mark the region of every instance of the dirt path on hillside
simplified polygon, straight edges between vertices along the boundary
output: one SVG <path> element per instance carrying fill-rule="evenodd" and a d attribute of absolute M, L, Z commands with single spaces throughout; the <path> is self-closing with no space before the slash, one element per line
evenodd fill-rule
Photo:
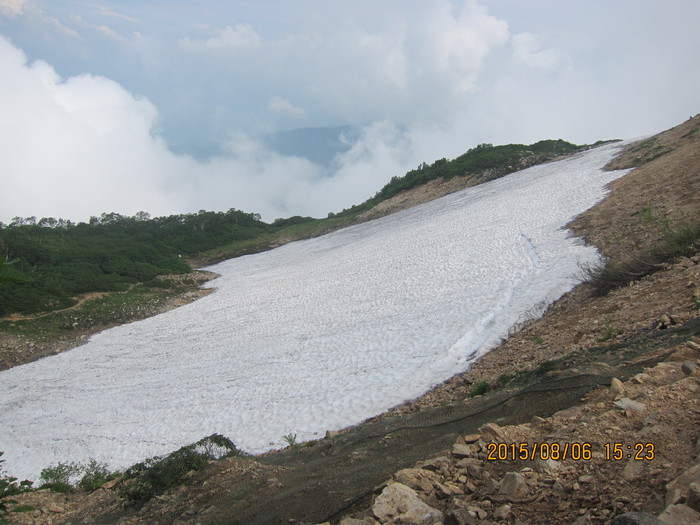
<path fill-rule="evenodd" d="M 43 313 L 30 315 L 14 314 L 0 318 L 0 321 L 8 321 L 13 322 L 40 319 L 57 313 L 76 310 L 80 308 L 85 303 L 90 300 L 102 298 L 110 294 L 123 293 L 127 292 L 91 292 L 72 298 L 77 301 L 74 305 L 61 309 Z"/>

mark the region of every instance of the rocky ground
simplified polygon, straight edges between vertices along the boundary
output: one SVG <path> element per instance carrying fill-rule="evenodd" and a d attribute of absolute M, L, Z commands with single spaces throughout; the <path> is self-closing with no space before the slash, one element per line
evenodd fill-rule
<path fill-rule="evenodd" d="M 694 252 L 659 265 L 655 272 L 600 297 L 591 285 L 582 285 L 552 305 L 542 318 L 523 327 L 466 372 L 438 386 L 419 399 L 395 408 L 382 418 L 405 418 L 465 402 L 477 381 L 488 381 L 494 395 L 508 390 L 511 380 L 535 369 L 546 370 L 556 358 L 560 364 L 542 377 L 576 377 L 597 369 L 617 378 L 591 391 L 575 406 L 546 417 L 536 416 L 514 425 L 496 419 L 458 436 L 449 448 L 392 472 L 368 488 L 366 496 L 329 521 L 346 525 L 385 523 L 423 524 L 520 523 L 608 524 L 643 523 L 700 523 L 700 260 L 697 244 Z M 629 147 L 615 162 L 613 168 L 641 166 L 611 185 L 611 196 L 572 223 L 575 233 L 596 245 L 613 264 L 651 259 L 651 247 L 660 246 L 669 235 L 700 220 L 700 116 L 667 132 Z M 313 509 L 320 494 L 340 489 L 309 479 L 308 472 L 294 477 L 292 469 L 250 459 L 231 458 L 214 462 L 206 472 L 193 475 L 190 482 L 155 499 L 140 508 L 129 507 L 118 497 L 118 478 L 92 493 L 57 494 L 43 489 L 16 498 L 27 512 L 12 514 L 13 523 L 236 523 L 233 510 L 261 506 L 297 484 L 296 503 Z M 333 436 L 308 449 L 307 464 L 333 452 Z M 601 361 L 600 355 L 612 356 L 632 345 L 638 352 L 617 367 Z M 347 455 L 348 468 L 361 460 L 356 451 Z M 624 378 L 622 370 L 635 364 L 640 371 Z M 686 335 L 659 340 L 659 335 L 678 332 Z M 422 198 L 402 195 L 405 206 Z M 545 400 L 541 406 L 526 409 L 548 413 Z M 259 498 L 241 487 L 257 487 Z M 431 195 L 456 190 L 431 188 Z M 646 349 L 645 341 L 662 340 Z"/>
<path fill-rule="evenodd" d="M 515 426 L 483 425 L 478 433 L 460 436 L 447 453 L 399 471 L 382 487 L 378 487 L 372 506 L 340 521 L 341 525 L 367 525 L 379 523 L 451 524 L 468 525 L 480 523 L 573 524 L 610 523 L 613 518 L 627 513 L 647 513 L 646 521 L 624 521 L 619 516 L 614 524 L 635 523 L 700 524 L 700 338 L 696 337 L 685 344 L 675 348 L 669 358 L 624 382 L 614 379 L 610 387 L 602 387 L 589 393 L 582 403 L 548 418 L 534 417 L 530 423 Z"/>

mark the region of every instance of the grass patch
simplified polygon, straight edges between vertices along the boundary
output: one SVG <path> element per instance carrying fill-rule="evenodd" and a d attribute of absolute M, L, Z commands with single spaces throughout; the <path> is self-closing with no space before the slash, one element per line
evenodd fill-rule
<path fill-rule="evenodd" d="M 30 505 L 26 505 L 22 504 L 24 505 L 16 505 L 12 507 L 11 512 L 14 513 L 24 513 L 33 511 L 38 509 L 37 507 Z"/>
<path fill-rule="evenodd" d="M 471 398 L 482 395 L 491 390 L 490 385 L 488 381 L 484 380 L 481 380 L 474 383 L 468 394 Z"/>
<path fill-rule="evenodd" d="M 283 440 L 286 442 L 288 447 L 293 447 L 297 445 L 298 445 L 297 439 L 297 435 L 292 433 L 291 433 L 284 436 L 283 435 Z"/>
<path fill-rule="evenodd" d="M 146 283 L 142 285 L 137 285 L 124 292 L 113 292 L 101 297 L 88 300 L 75 309 L 52 312 L 45 315 L 14 321 L 5 320 L 0 322 L 0 331 L 10 334 L 23 336 L 38 342 L 44 339 L 53 339 L 80 330 L 130 322 L 141 318 L 149 312 L 154 311 L 173 293 L 184 291 L 187 287 L 170 282 L 166 289 L 157 283 Z"/>
<path fill-rule="evenodd" d="M 619 334 L 619 330 L 611 325 L 611 319 L 607 316 L 604 322 L 604 331 L 602 337 L 598 338 L 598 342 L 605 342 L 615 338 Z"/>
<path fill-rule="evenodd" d="M 556 367 L 556 362 L 553 360 L 548 360 L 540 363 L 534 371 L 535 375 L 539 376 L 544 375 L 548 372 L 552 370 Z"/>
<path fill-rule="evenodd" d="M 619 263 L 608 261 L 603 264 L 582 269 L 584 280 L 592 286 L 596 295 L 603 296 L 618 288 L 628 285 L 663 268 L 663 264 L 670 262 L 680 257 L 692 255 L 697 252 L 700 247 L 700 220 L 692 224 L 687 224 L 675 229 L 670 228 L 667 224 L 663 224 L 665 232 L 663 239 L 655 246 L 642 255 Z"/>
<path fill-rule="evenodd" d="M 498 386 L 502 387 L 506 385 L 511 382 L 514 378 L 515 376 L 511 374 L 506 373 L 502 373 L 499 377 L 497 381 Z"/>

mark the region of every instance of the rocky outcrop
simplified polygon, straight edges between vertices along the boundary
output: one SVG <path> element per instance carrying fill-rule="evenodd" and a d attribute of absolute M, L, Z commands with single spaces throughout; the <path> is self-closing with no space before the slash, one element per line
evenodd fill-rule
<path fill-rule="evenodd" d="M 483 424 L 478 433 L 460 436 L 446 453 L 397 472 L 379 489 L 371 507 L 363 513 L 342 521 L 342 525 L 380 523 L 464 525 L 498 523 L 560 523 L 578 525 L 601 523 L 619 525 L 700 524 L 700 367 L 684 366 L 689 362 L 668 360 L 646 369 L 626 382 L 614 378 L 609 388 L 602 387 L 590 393 L 581 404 L 546 418 L 535 417 L 531 423 L 505 427 L 494 423 Z M 695 339 L 669 352 L 672 356 L 700 342 Z M 676 417 L 680 412 L 694 415 L 688 419 Z M 700 364 L 699 355 L 694 355 L 693 365 Z"/>

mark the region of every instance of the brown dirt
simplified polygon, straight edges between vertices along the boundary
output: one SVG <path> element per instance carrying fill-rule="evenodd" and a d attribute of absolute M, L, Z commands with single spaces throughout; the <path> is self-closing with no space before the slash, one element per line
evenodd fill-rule
<path fill-rule="evenodd" d="M 368 426 L 408 421 L 414 416 L 439 414 L 453 406 L 466 406 L 505 396 L 520 377 L 557 358 L 561 359 L 541 381 L 561 379 L 565 384 L 596 370 L 600 377 L 617 375 L 626 381 L 618 393 L 605 386 L 594 389 L 574 408 L 551 415 L 545 397 L 533 405 L 520 404 L 511 411 L 523 410 L 528 419 L 512 424 L 503 419 L 498 436 L 482 426 L 471 457 L 483 462 L 480 476 L 457 464 L 461 457 L 446 450 L 440 454 L 447 458 L 444 469 L 429 467 L 440 475 L 431 486 L 417 491 L 420 498 L 460 523 L 577 523 L 609 523 L 613 516 L 629 510 L 646 510 L 658 514 L 664 508 L 665 484 L 697 461 L 700 432 L 700 374 L 681 371 L 681 362 L 700 362 L 700 341 L 698 337 L 700 258 L 697 253 L 664 265 L 660 271 L 600 298 L 594 295 L 590 286 L 582 285 L 560 299 L 540 319 L 529 324 L 474 364 L 471 369 L 383 416 L 308 449 L 293 450 L 255 460 L 230 459 L 213 463 L 210 468 L 193 476 L 189 482 L 140 508 L 124 507 L 114 488 L 106 487 L 90 495 L 58 495 L 42 491 L 23 495 L 18 500 L 39 509 L 16 517 L 14 523 L 232 523 L 240 516 L 262 515 L 267 501 L 288 501 L 288 508 L 304 509 L 267 521 L 240 518 L 243 523 L 287 523 L 289 518 L 303 518 L 311 523 L 329 517 L 315 507 L 341 489 L 343 471 L 363 467 L 363 448 L 343 449 L 341 443 Z M 644 255 L 667 231 L 700 218 L 700 115 L 665 133 L 627 148 L 611 167 L 641 166 L 611 185 L 611 195 L 571 224 L 576 234 L 599 247 L 613 262 Z M 542 468 L 515 461 L 487 461 L 484 454 L 489 441 L 532 444 L 551 441 L 592 444 L 597 455 L 592 461 L 564 461 Z M 410 465 L 409 442 L 387 433 L 381 440 L 385 458 L 406 455 L 404 463 L 354 491 L 366 497 L 344 503 L 346 511 L 333 517 L 332 523 L 349 514 L 373 524 L 372 503 L 385 484 L 373 490 L 381 480 L 398 479 L 391 474 Z M 616 460 L 601 458 L 605 442 L 654 443 L 656 455 L 652 461 Z M 527 480 L 527 496 L 517 499 L 499 494 L 505 472 L 519 472 Z M 505 382 L 504 373 L 517 379 L 481 398 L 469 399 L 469 391 L 477 380 L 487 380 L 495 387 Z M 645 405 L 643 413 L 619 409 L 613 404 L 624 396 Z M 443 440 L 436 442 L 435 455 L 453 436 L 447 430 Z M 624 369 L 635 366 L 646 375 L 628 377 Z M 406 204 L 420 199 L 403 195 Z M 334 458 L 332 470 L 322 462 Z M 540 409 L 543 417 L 530 419 Z M 635 357 L 625 357 L 631 348 Z"/>

